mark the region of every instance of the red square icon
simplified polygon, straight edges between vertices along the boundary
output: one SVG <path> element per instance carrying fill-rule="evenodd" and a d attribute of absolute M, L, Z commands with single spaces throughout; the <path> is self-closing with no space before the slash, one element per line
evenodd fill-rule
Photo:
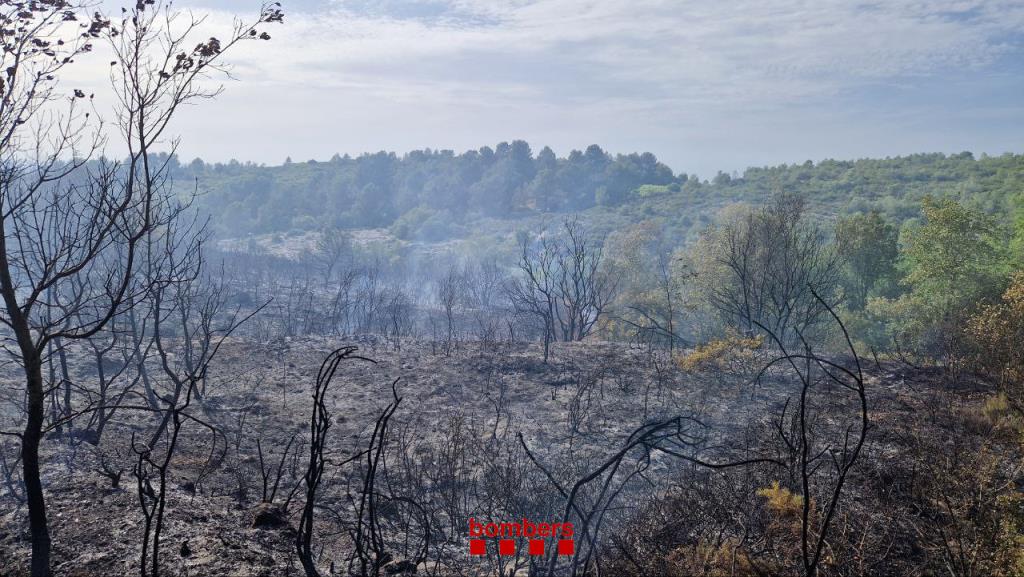
<path fill-rule="evenodd" d="M 545 544 L 544 540 L 532 539 L 529 542 L 529 555 L 534 556 L 540 556 L 544 555 Z"/>
<path fill-rule="evenodd" d="M 513 556 L 515 553 L 515 544 L 514 540 L 508 539 L 500 539 L 499 542 L 499 555 L 504 556 Z"/>
<path fill-rule="evenodd" d="M 558 541 L 558 555 L 567 556 L 572 556 L 574 553 L 574 540 L 567 539 L 563 539 Z"/>
<path fill-rule="evenodd" d="M 486 541 L 482 539 L 471 539 L 469 542 L 469 549 L 470 555 L 477 556 L 481 556 L 486 555 Z"/>

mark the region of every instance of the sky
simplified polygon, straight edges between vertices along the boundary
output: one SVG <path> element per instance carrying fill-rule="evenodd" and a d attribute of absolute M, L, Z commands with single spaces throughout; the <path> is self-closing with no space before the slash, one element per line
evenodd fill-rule
<path fill-rule="evenodd" d="M 515 139 L 527 140 L 536 151 L 549 144 L 560 157 L 594 143 L 613 153 L 651 151 L 676 171 L 708 176 L 755 166 L 929 152 L 1024 153 L 1024 1 L 918 0 L 845 1 L 821 0 L 328 0 L 284 0 L 285 23 L 266 27 L 272 41 L 247 43 L 227 56 L 233 70 L 220 97 L 183 110 L 172 129 L 181 137 L 179 153 L 186 161 L 197 156 L 209 161 L 237 160 L 271 164 L 382 150 L 451 149 L 460 152 Z M 234 15 L 250 19 L 259 4 L 234 0 L 179 0 L 175 5 L 209 16 L 209 27 L 226 29 Z M 87 82 L 102 79 L 102 62 L 86 72 Z"/>

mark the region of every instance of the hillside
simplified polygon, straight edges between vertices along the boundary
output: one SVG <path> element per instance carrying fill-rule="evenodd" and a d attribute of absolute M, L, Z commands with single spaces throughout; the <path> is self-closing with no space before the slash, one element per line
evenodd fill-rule
<path fill-rule="evenodd" d="M 171 160 L 173 179 L 182 190 L 199 185 L 201 208 L 212 216 L 216 232 L 223 237 L 319 230 L 330 227 L 353 229 L 386 228 L 399 239 L 435 242 L 499 230 L 513 222 L 552 213 L 579 212 L 600 229 L 609 230 L 650 218 L 662 219 L 672 235 L 682 240 L 701 228 L 721 206 L 738 201 L 758 201 L 778 190 L 806 196 L 813 211 L 826 216 L 875 209 L 900 222 L 915 217 L 924 195 L 953 197 L 994 214 L 1005 215 L 1015 210 L 1024 184 L 1024 154 L 976 157 L 968 152 L 953 155 L 921 154 L 884 159 L 832 160 L 747 169 L 741 174 L 720 173 L 709 179 L 674 171 L 650 153 L 611 156 L 595 144 L 560 159 L 547 146 L 536 155 L 523 140 L 456 154 L 447 150 L 416 150 L 401 156 L 387 152 L 271 166 L 238 163 L 208 164 L 197 158 L 187 165 Z"/>

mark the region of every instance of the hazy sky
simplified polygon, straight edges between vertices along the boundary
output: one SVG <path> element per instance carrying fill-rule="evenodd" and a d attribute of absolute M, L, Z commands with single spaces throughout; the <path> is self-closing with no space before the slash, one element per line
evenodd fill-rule
<path fill-rule="evenodd" d="M 854 2 L 819 0 L 684 1 L 618 0 L 345 0 L 325 2 L 299 0 L 285 3 L 285 24 L 270 27 L 272 42 L 251 43 L 230 57 L 238 82 L 228 82 L 221 98 L 184 111 L 175 129 L 182 137 L 181 156 L 218 160 L 237 159 L 278 164 L 288 155 L 295 161 L 385 149 L 401 152 L 424 147 L 462 150 L 524 138 L 537 150 L 547 143 L 560 155 L 595 142 L 612 152 L 651 151 L 675 170 L 710 176 L 717 170 L 740 170 L 751 165 L 935 151 L 1024 152 L 1024 1 L 951 0 Z M 186 0 L 176 4 L 212 14 L 214 23 L 255 12 L 256 3 L 222 0 Z"/>

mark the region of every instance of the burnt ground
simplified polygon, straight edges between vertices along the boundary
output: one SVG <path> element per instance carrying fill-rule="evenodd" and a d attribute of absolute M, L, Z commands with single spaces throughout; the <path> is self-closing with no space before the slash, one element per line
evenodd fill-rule
<path fill-rule="evenodd" d="M 485 350 L 471 342 L 446 356 L 435 343 L 404 342 L 400 351 L 370 338 L 357 342 L 311 337 L 258 344 L 239 338 L 226 342 L 213 368 L 203 397 L 189 411 L 222 431 L 216 435 L 195 424 L 183 428 L 181 448 L 171 471 L 161 554 L 165 575 L 270 576 L 302 574 L 293 552 L 292 527 L 254 528 L 261 490 L 254 445 L 257 438 L 273 460 L 291 437 L 307 431 L 311 388 L 323 357 L 340 345 L 355 344 L 377 363 L 350 361 L 334 381 L 330 395 L 335 425 L 329 432 L 333 454 L 343 456 L 361 448 L 380 409 L 390 401 L 393 381 L 403 399 L 391 428 L 398 434 L 441 445 L 451 438 L 454 424 L 485 448 L 512 442 L 518 432 L 541 460 L 568 476 L 614 451 L 635 427 L 652 419 L 678 414 L 693 417 L 694 454 L 710 461 L 724 454 L 722 447 L 748 443 L 751 434 L 773 420 L 792 390 L 779 379 L 764 379 L 756 388 L 744 384 L 744 375 L 683 373 L 663 354 L 604 343 L 557 343 L 546 365 L 536 345 L 492 345 Z M 142 518 L 132 475 L 131 433 L 143 437 L 156 423 L 149 413 L 124 411 L 104 436 L 98 448 L 53 437 L 44 443 L 44 479 L 53 544 L 53 566 L 57 575 L 137 575 Z M 871 408 L 882 437 L 887 427 L 898 427 L 920 387 L 939 387 L 941 379 L 908 375 L 908 367 L 868 367 Z M 29 547 L 26 510 L 0 488 L 0 577 L 19 575 L 28 565 Z M 346 541 L 328 518 L 321 524 L 324 568 L 334 559 L 341 573 Z M 648 478 L 667 483 L 681 465 L 662 456 L 654 459 Z M 123 475 L 117 489 L 100 471 L 100 455 Z M 93 372 L 85 361 L 74 365 L 73 377 L 87 383 Z M 467 572 L 486 572 L 488 568 L 466 559 Z M 8 464 L 17 453 L 9 438 L 4 447 Z M 301 470 L 300 456 L 289 460 L 288 470 Z M 330 479 L 344 485 L 341 475 Z"/>

